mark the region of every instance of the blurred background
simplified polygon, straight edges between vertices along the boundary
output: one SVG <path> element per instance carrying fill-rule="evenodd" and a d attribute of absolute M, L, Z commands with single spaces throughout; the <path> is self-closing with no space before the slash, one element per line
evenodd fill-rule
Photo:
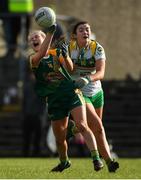
<path fill-rule="evenodd" d="M 39 7 L 46 6 L 53 8 L 57 15 L 57 21 L 63 32 L 69 37 L 73 25 L 79 20 L 85 20 L 89 22 L 91 26 L 93 34 L 96 39 L 105 49 L 107 59 L 106 64 L 106 73 L 103 82 L 103 86 L 105 93 L 105 105 L 103 121 L 111 149 L 114 155 L 120 157 L 129 157 L 133 158 L 141 157 L 141 69 L 141 43 L 140 39 L 141 35 L 141 0 L 86 0 L 32 0 L 24 0 L 29 3 L 28 6 L 14 4 L 16 0 L 1 0 L 0 15 L 0 157 L 26 157 L 30 156 L 39 157 L 49 157 L 56 156 L 56 150 L 53 143 L 53 138 L 49 123 L 47 120 L 47 112 L 44 104 L 41 99 L 37 98 L 33 89 L 34 79 L 28 68 L 27 62 L 28 58 L 28 53 L 27 34 L 34 29 L 41 29 L 36 24 L 34 20 L 34 13 Z M 78 137 L 70 142 L 69 150 L 70 156 L 88 156 L 88 151 L 82 139 Z"/>

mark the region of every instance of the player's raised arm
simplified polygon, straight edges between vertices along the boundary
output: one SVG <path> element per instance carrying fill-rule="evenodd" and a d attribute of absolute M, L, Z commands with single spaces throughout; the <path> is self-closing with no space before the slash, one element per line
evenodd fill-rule
<path fill-rule="evenodd" d="M 58 43 L 58 47 L 61 49 L 62 57 L 63 58 L 61 64 L 62 62 L 64 66 L 68 71 L 69 72 L 71 73 L 73 71 L 74 67 L 73 63 L 69 55 L 68 50 L 68 44 L 69 43 L 65 42 L 65 40 L 63 40 Z"/>
<path fill-rule="evenodd" d="M 43 28 L 43 27 L 46 28 L 47 32 L 46 34 L 41 31 L 36 31 L 29 35 L 29 36 L 28 40 L 31 47 L 34 51 L 34 53 L 30 58 L 30 60 L 33 66 L 38 66 L 39 63 L 42 58 L 46 56 L 50 47 L 50 45 L 52 41 L 53 36 L 56 29 L 56 16 L 54 12 L 51 8 L 45 7 L 40 7 L 35 13 L 34 17 L 36 22 L 39 26 Z"/>

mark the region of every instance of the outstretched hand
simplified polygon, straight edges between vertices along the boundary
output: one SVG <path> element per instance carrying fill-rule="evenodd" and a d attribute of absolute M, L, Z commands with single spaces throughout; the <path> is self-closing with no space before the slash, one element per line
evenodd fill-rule
<path fill-rule="evenodd" d="M 62 51 L 62 55 L 65 59 L 68 55 L 68 43 L 63 40 L 61 40 L 57 45 L 57 47 L 61 49 Z"/>
<path fill-rule="evenodd" d="M 53 34 L 56 30 L 56 26 L 58 25 L 54 24 L 53 25 L 47 28 L 46 27 L 47 32 Z"/>

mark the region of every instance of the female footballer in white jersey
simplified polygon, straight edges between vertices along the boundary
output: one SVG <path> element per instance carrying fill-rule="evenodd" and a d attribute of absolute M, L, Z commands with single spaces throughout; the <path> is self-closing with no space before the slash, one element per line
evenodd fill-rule
<path fill-rule="evenodd" d="M 106 58 L 105 54 L 104 49 L 97 41 L 93 40 L 90 39 L 91 34 L 91 30 L 90 26 L 87 22 L 83 21 L 85 22 L 79 22 L 74 26 L 73 33 L 73 38 L 70 42 L 69 47 L 70 56 L 73 61 L 75 65 L 75 70 L 73 74 L 73 77 L 75 81 L 76 86 L 81 89 L 85 99 L 87 110 L 87 119 L 89 127 L 90 127 L 94 134 L 96 138 L 99 151 L 103 158 L 106 162 L 109 172 L 114 172 L 119 168 L 119 164 L 113 160 L 111 156 L 109 146 L 106 137 L 104 128 L 102 122 L 103 109 L 104 101 L 104 96 L 101 81 L 99 81 L 103 79 L 105 71 L 105 64 Z"/>

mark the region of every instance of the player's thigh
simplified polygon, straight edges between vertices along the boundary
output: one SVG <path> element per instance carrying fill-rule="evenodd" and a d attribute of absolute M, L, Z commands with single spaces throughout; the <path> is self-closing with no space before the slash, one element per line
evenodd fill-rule
<path fill-rule="evenodd" d="M 84 123 L 87 124 L 86 115 L 86 109 L 85 105 L 80 105 L 82 106 L 75 107 L 71 112 L 71 116 L 72 114 L 73 119 L 76 123 L 76 126 L 80 126 L 79 125 Z"/>
<path fill-rule="evenodd" d="M 103 115 L 103 105 L 102 107 L 96 108 L 95 109 L 95 110 L 97 114 L 100 118 L 102 121 Z"/>
<path fill-rule="evenodd" d="M 98 116 L 94 107 L 91 103 L 86 103 L 87 118 L 87 120 L 89 127 L 92 127 L 94 129 L 101 129 L 103 125 L 102 126 L 102 122 L 99 116 Z"/>

